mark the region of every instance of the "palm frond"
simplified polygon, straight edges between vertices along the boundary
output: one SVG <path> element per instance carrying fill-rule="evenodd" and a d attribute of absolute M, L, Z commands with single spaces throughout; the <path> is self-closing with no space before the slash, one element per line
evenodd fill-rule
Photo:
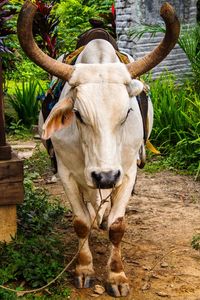
<path fill-rule="evenodd" d="M 152 35 L 149 37 L 154 37 L 157 33 L 164 32 L 165 32 L 165 28 L 160 25 L 156 24 L 155 25 L 151 25 L 143 24 L 144 25 L 139 25 L 135 27 L 130 29 L 128 33 L 129 36 L 133 39 L 138 39 L 142 38 L 144 34 L 149 33 Z"/>

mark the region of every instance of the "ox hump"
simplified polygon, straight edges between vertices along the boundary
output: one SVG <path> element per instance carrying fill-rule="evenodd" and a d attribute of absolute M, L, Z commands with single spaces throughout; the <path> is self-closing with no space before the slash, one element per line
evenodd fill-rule
<path fill-rule="evenodd" d="M 110 83 L 123 84 L 128 85 L 131 81 L 131 77 L 126 67 L 123 63 L 117 63 L 95 64 L 84 64 L 80 63 L 80 64 L 75 65 L 75 69 L 70 79 L 69 84 L 72 86 L 77 86 L 81 84 L 92 83 Z"/>

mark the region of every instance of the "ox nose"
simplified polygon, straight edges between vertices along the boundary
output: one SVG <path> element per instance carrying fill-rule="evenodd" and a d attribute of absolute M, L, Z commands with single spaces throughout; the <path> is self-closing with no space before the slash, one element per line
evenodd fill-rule
<path fill-rule="evenodd" d="M 97 188 L 105 189 L 112 188 L 114 187 L 118 180 L 121 174 L 120 170 L 116 170 L 118 171 L 99 172 L 92 171 L 91 175 L 93 182 Z"/>

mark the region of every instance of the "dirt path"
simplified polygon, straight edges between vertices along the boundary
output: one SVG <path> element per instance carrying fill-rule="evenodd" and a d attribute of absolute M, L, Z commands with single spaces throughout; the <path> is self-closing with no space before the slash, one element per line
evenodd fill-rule
<path fill-rule="evenodd" d="M 131 291 L 130 296 L 124 299 L 133 300 L 156 300 L 160 299 L 185 300 L 200 300 L 200 253 L 192 249 L 191 245 L 191 241 L 194 234 L 200 233 L 200 182 L 194 182 L 191 177 L 177 175 L 171 172 L 161 172 L 154 174 L 148 174 L 140 170 L 138 177 L 134 195 L 130 200 L 126 215 L 127 227 L 122 246 L 122 255 L 124 259 L 125 270 L 130 281 Z M 109 253 L 109 244 L 106 232 L 94 230 L 92 234 L 90 243 L 94 258 L 94 264 L 97 277 L 95 283 L 104 286 L 106 277 L 106 265 Z M 66 264 L 71 260 L 77 249 L 77 240 L 72 225 L 72 218 L 70 213 L 66 217 L 66 223 L 60 232 L 65 240 L 66 246 Z M 69 275 L 66 279 L 66 285 L 72 289 L 71 300 L 89 300 L 94 298 L 92 289 L 76 290 L 73 286 L 72 282 L 73 266 L 69 268 Z M 65 201 L 65 195 L 62 187 L 59 180 L 57 183 L 45 185 L 53 195 L 59 196 L 62 201 Z M 105 293 L 101 296 L 96 295 L 98 299 L 103 300 L 113 299 Z M 28 145 L 28 150 L 32 151 L 33 145 Z"/>
<path fill-rule="evenodd" d="M 136 194 L 131 198 L 127 211 L 127 227 L 122 248 L 122 254 L 124 258 L 125 270 L 130 280 L 131 290 L 131 295 L 125 299 L 134 300 L 155 300 L 165 298 L 169 298 L 175 300 L 200 300 L 200 253 L 192 249 L 190 245 L 193 235 L 200 232 L 200 183 L 193 181 L 190 177 L 182 176 L 169 172 L 161 172 L 153 175 L 143 172 L 139 172 L 138 178 L 135 191 Z M 109 251 L 109 244 L 105 232 L 95 230 L 92 235 L 91 240 L 91 247 L 94 257 L 94 263 L 97 274 L 96 284 L 104 285 L 106 276 L 105 268 Z M 68 217 L 67 237 L 66 241 L 67 247 L 67 262 L 71 259 L 76 250 L 76 239 L 71 222 Z M 94 299 L 93 292 L 91 289 L 85 290 L 76 290 L 71 283 L 71 278 L 66 282 L 72 289 L 71 300 L 83 300 Z M 65 197 L 59 183 L 48 186 L 52 193 L 61 195 L 62 200 Z M 103 300 L 115 299 L 104 294 L 96 297 Z M 71 266 L 70 274 L 73 272 Z"/>

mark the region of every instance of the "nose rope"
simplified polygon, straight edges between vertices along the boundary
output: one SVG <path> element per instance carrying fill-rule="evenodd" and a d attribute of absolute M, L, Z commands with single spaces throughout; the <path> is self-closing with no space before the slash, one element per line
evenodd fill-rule
<path fill-rule="evenodd" d="M 115 185 L 113 185 L 112 189 L 108 196 L 107 197 L 103 199 L 102 192 L 101 194 L 101 190 L 102 189 L 98 188 L 99 194 L 101 201 L 99 206 L 96 215 L 98 213 L 101 207 L 100 206 L 101 206 L 105 203 L 108 202 L 109 197 L 111 201 L 112 199 L 112 194 L 115 188 Z"/>

